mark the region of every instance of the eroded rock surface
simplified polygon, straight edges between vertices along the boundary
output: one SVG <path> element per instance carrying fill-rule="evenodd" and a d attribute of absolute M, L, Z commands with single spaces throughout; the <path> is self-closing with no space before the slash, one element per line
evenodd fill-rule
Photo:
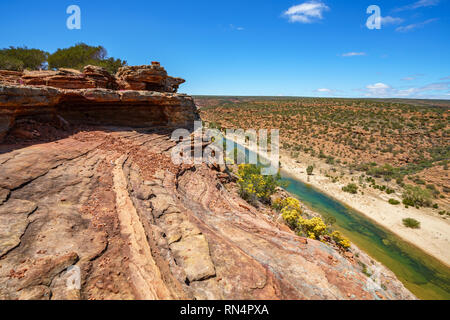
<path fill-rule="evenodd" d="M 174 143 L 170 138 L 170 132 L 160 129 L 102 128 L 78 133 L 64 139 L 18 149 L 0 155 L 0 188 L 11 192 L 0 207 L 0 257 L 0 298 L 5 299 L 381 299 L 398 299 L 413 298 L 391 274 L 384 289 L 376 285 L 353 264 L 335 250 L 320 242 L 302 239 L 243 201 L 235 194 L 220 186 L 217 172 L 204 165 L 192 166 L 174 166 L 169 156 Z M 81 289 L 67 288 L 67 268 L 74 265 L 81 269 Z"/>

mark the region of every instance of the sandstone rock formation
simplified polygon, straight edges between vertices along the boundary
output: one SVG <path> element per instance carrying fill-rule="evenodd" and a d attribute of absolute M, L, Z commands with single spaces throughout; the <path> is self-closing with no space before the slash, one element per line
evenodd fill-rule
<path fill-rule="evenodd" d="M 121 89 L 132 90 L 146 90 L 162 92 L 177 92 L 179 85 L 185 82 L 185 80 L 180 78 L 175 78 L 168 76 L 164 68 L 160 66 L 159 62 L 152 62 L 152 65 L 144 66 L 128 66 L 120 68 L 116 76 Z"/>
<path fill-rule="evenodd" d="M 176 142 L 171 140 L 172 126 L 190 127 L 197 114 L 192 98 L 180 94 L 149 91 L 116 91 L 102 88 L 68 89 L 14 85 L 0 85 L 0 121 L 5 139 L 0 146 L 0 299 L 321 299 L 414 299 L 390 271 L 382 274 L 383 288 L 364 275 L 356 264 L 326 244 L 298 237 L 285 226 L 243 201 L 233 190 L 222 183 L 223 174 L 205 165 L 174 165 L 169 155 Z M 81 284 L 79 288 L 68 285 L 73 279 L 71 271 L 74 266 L 80 269 Z M 126 72 L 122 70 L 120 80 L 131 81 Z"/>
<path fill-rule="evenodd" d="M 122 125 L 136 127 L 155 126 L 190 127 L 196 117 L 195 106 L 192 98 L 186 95 L 176 93 L 177 86 L 185 80 L 168 77 L 164 69 L 157 65 L 152 66 L 128 67 L 120 69 L 118 80 L 101 67 L 86 66 L 82 73 L 74 70 L 40 71 L 17 73 L 4 72 L 0 82 L 0 137 L 0 141 L 14 125 L 18 121 L 24 121 L 31 118 L 40 120 L 75 124 L 96 125 Z M 112 90 L 119 87 L 117 81 L 121 83 L 120 87 L 129 85 L 127 81 L 132 81 L 130 87 L 136 87 L 139 79 L 142 83 L 142 91 L 130 90 Z"/>

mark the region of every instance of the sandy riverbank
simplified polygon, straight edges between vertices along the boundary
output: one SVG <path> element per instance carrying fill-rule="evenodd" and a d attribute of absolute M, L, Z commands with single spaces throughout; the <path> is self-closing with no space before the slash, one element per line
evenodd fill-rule
<path fill-rule="evenodd" d="M 342 191 L 342 187 L 352 182 L 351 177 L 348 172 L 335 183 L 332 182 L 330 178 L 325 176 L 325 173 L 331 169 L 330 165 L 323 163 L 318 159 L 303 155 L 297 159 L 293 159 L 285 153 L 281 152 L 280 157 L 282 168 L 286 173 L 299 180 L 312 186 L 318 190 L 332 197 L 346 205 L 358 211 L 406 241 L 411 243 L 422 250 L 450 267 L 450 219 L 444 219 L 436 214 L 432 209 L 424 208 L 420 209 L 412 208 L 407 209 L 402 205 L 395 206 L 388 203 L 389 198 L 395 198 L 401 201 L 401 194 L 387 194 L 369 187 L 362 189 L 364 196 L 360 192 L 356 195 L 350 194 Z M 421 229 L 411 229 L 404 226 L 402 220 L 406 218 L 413 218 L 421 222 Z M 308 177 L 306 170 L 307 166 L 315 164 L 314 174 Z M 357 177 L 354 182 L 358 182 Z"/>

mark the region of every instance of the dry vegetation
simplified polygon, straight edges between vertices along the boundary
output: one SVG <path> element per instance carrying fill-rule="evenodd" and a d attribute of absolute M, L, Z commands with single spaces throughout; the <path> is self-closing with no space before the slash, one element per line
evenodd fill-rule
<path fill-rule="evenodd" d="M 397 100 L 335 99 L 305 98 L 230 97 L 196 97 L 202 119 L 217 128 L 267 128 L 280 128 L 280 143 L 283 151 L 289 153 L 291 157 L 300 159 L 306 154 L 326 163 L 355 172 L 361 172 L 360 182 L 378 187 L 383 187 L 383 182 L 393 182 L 396 188 L 402 188 L 406 185 L 417 185 L 431 193 L 435 202 L 446 202 L 450 188 L 448 176 L 448 167 L 450 163 L 450 141 L 449 102 L 439 101 L 434 104 L 424 104 L 419 101 Z"/>

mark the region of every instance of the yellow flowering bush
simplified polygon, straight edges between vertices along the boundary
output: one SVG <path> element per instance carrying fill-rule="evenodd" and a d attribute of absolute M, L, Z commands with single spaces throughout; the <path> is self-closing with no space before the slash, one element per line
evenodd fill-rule
<path fill-rule="evenodd" d="M 331 235 L 332 239 L 336 242 L 337 245 L 345 249 L 349 248 L 351 246 L 351 242 L 346 238 L 338 231 L 334 231 Z"/>
<path fill-rule="evenodd" d="M 314 239 L 319 239 L 322 235 L 326 234 L 327 228 L 326 224 L 325 224 L 321 218 L 317 217 L 316 217 L 309 219 L 305 219 L 301 217 L 298 220 L 298 225 L 299 227 L 309 238 Z"/>
<path fill-rule="evenodd" d="M 274 206 L 278 208 L 281 208 L 281 213 L 283 218 L 288 224 L 291 228 L 296 229 L 297 227 L 297 222 L 299 218 L 300 218 L 302 213 L 300 203 L 297 199 L 289 197 L 282 200 L 278 199 L 280 200 L 275 201 Z"/>
<path fill-rule="evenodd" d="M 288 224 L 291 228 L 295 229 L 297 226 L 297 222 L 300 217 L 300 212 L 296 210 L 287 208 L 283 208 L 281 211 L 282 216 L 283 218 Z"/>
<path fill-rule="evenodd" d="M 319 240 L 321 236 L 328 235 L 329 231 L 326 223 L 319 217 L 314 217 L 310 219 L 306 219 L 302 217 L 303 211 L 302 213 L 300 201 L 291 197 L 275 200 L 273 205 L 276 209 L 280 210 L 283 218 L 292 229 L 297 231 L 301 234 L 303 234 L 309 238 Z M 351 244 L 349 240 L 342 235 L 339 231 L 333 231 L 330 236 L 339 247 L 346 249 L 350 248 Z"/>
<path fill-rule="evenodd" d="M 297 211 L 301 212 L 301 205 L 299 200 L 291 197 L 287 197 L 289 198 L 281 199 L 277 199 L 275 202 L 275 206 L 282 209 L 288 208 L 294 210 L 299 210 Z"/>
<path fill-rule="evenodd" d="M 239 178 L 238 183 L 240 187 L 240 194 L 242 198 L 248 201 L 253 202 L 260 200 L 264 202 L 268 202 L 271 195 L 275 193 L 276 188 L 280 185 L 280 181 L 281 177 L 279 175 L 273 176 L 265 176 L 261 175 L 261 167 L 259 166 L 248 164 L 242 164 L 238 166 L 238 174 Z"/>
<path fill-rule="evenodd" d="M 321 235 L 325 234 L 327 230 L 327 226 L 326 225 L 321 218 L 317 217 L 310 219 L 304 219 L 302 216 L 301 204 L 297 199 L 290 197 L 280 200 L 275 201 L 274 206 L 281 209 L 282 216 L 291 228 L 296 230 L 301 231 L 308 237 L 314 239 L 319 239 Z"/>

